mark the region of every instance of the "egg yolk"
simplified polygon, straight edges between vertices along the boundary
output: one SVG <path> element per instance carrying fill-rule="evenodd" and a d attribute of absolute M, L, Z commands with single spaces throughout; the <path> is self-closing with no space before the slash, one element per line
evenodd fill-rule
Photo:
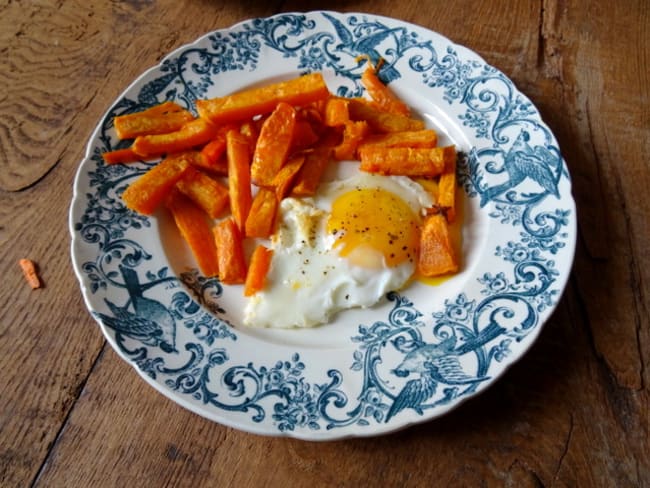
<path fill-rule="evenodd" d="M 407 261 L 414 262 L 419 240 L 419 230 L 418 219 L 411 207 L 395 194 L 379 188 L 358 188 L 336 198 L 332 205 L 332 210 L 327 223 L 327 231 L 336 238 L 334 247 L 340 247 L 339 255 L 343 257 L 362 257 L 366 253 L 368 258 L 372 254 L 382 254 L 387 266 L 393 267 Z M 354 259 L 355 263 L 367 267 L 379 267 L 373 259 Z"/>

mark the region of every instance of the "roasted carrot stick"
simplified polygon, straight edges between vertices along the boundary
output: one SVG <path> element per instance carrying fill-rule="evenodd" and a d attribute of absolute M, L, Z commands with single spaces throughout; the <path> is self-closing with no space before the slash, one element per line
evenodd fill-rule
<path fill-rule="evenodd" d="M 249 213 L 252 201 L 250 167 L 250 151 L 246 137 L 235 130 L 230 130 L 226 136 L 227 145 L 228 177 L 231 212 L 238 227 L 243 232 L 245 227 L 245 223 Z"/>
<path fill-rule="evenodd" d="M 166 198 L 166 206 L 171 212 L 178 228 L 182 236 L 187 243 L 198 264 L 201 271 L 205 276 L 211 277 L 219 275 L 217 249 L 206 214 L 189 199 L 176 189 L 173 189 Z"/>
<path fill-rule="evenodd" d="M 122 198 L 127 207 L 140 213 L 148 215 L 152 214 L 158 206 L 165 198 L 187 170 L 190 165 L 184 157 L 180 156 L 166 159 L 152 168 L 132 183 L 122 194 Z"/>
<path fill-rule="evenodd" d="M 258 245 L 253 252 L 248 269 L 245 282 L 244 291 L 244 296 L 251 296 L 264 288 L 268 272 L 269 271 L 273 254 L 273 251 L 262 245 Z"/>
<path fill-rule="evenodd" d="M 219 264 L 219 278 L 222 283 L 227 284 L 239 284 L 245 282 L 247 270 L 244 256 L 242 236 L 235 222 L 232 218 L 226 218 L 219 223 L 213 230 L 214 239 L 217 247 L 217 252 Z"/>

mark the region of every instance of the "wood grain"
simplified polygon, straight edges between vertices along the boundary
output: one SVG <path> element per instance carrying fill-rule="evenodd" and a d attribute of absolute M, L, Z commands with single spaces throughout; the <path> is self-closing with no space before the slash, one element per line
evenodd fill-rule
<path fill-rule="evenodd" d="M 0 486 L 523 486 L 650 486 L 649 395 L 650 334 L 649 171 L 650 136 L 649 55 L 650 4 L 642 0 L 617 2 L 541 1 L 389 1 L 385 0 L 273 2 L 138 0 L 105 2 L 72 0 L 20 2 L 0 0 L 0 151 L 0 270 L 4 277 L 0 297 L 0 433 Z M 230 429 L 188 412 L 153 390 L 106 344 L 84 305 L 70 264 L 67 216 L 74 176 L 91 131 L 116 97 L 132 80 L 172 50 L 213 29 L 223 28 L 245 19 L 279 12 L 321 9 L 363 11 L 400 18 L 428 27 L 475 51 L 508 75 L 539 109 L 556 136 L 571 173 L 579 220 L 579 239 L 572 276 L 559 306 L 530 352 L 487 391 L 442 418 L 386 436 L 321 443 L 262 437 Z M 38 262 L 45 288 L 33 291 L 23 282 L 17 261 L 25 256 Z"/>

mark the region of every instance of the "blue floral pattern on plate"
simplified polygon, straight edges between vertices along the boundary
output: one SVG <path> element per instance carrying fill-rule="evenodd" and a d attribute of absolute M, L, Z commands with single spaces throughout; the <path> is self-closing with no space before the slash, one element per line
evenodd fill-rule
<path fill-rule="evenodd" d="M 555 139 L 530 101 L 501 73 L 472 52 L 428 30 L 393 19 L 371 15 L 312 12 L 255 19 L 210 34 L 170 54 L 160 65 L 144 73 L 118 99 L 96 128 L 77 176 L 70 216 L 73 262 L 88 307 L 112 346 L 154 387 L 185 407 L 218 422 L 251 432 L 318 440 L 381 434 L 441 415 L 489 385 L 529 348 L 558 302 L 569 275 L 575 244 L 576 220 L 569 175 Z M 345 311 L 336 317 L 332 331 L 341 337 L 334 354 L 331 346 L 319 347 L 319 332 L 301 331 L 301 342 L 283 341 L 290 335 L 258 336 L 239 326 L 232 311 L 238 307 L 218 281 L 201 276 L 196 269 L 173 267 L 161 238 L 160 216 L 146 217 L 127 210 L 119 197 L 127 185 L 153 164 L 104 165 L 100 152 L 124 147 L 128 142 L 116 140 L 111 118 L 170 100 L 191 109 L 197 99 L 224 95 L 245 85 L 322 70 L 332 91 L 342 96 L 361 96 L 360 76 L 367 61 L 383 59 L 379 76 L 406 97 L 444 137 L 459 147 L 458 176 L 467 209 L 465 226 L 483 229 L 463 234 L 468 252 L 461 275 L 436 287 L 421 284 L 388 294 L 386 304 L 363 311 L 362 320 L 353 323 Z"/>

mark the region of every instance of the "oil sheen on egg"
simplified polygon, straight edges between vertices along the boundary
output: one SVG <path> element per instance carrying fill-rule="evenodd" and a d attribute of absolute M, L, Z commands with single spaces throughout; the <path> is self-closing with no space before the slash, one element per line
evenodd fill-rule
<path fill-rule="evenodd" d="M 265 289 L 251 297 L 245 309 L 244 323 L 249 326 L 286 328 L 293 327 L 311 327 L 328 322 L 337 311 L 355 307 L 370 307 L 383 299 L 387 292 L 401 289 L 414 273 L 421 220 L 423 209 L 432 205 L 431 197 L 420 185 L 405 177 L 390 177 L 361 174 L 348 179 L 323 184 L 314 198 L 303 199 L 285 198 L 280 205 L 278 229 L 270 245 L 274 252 Z"/>

